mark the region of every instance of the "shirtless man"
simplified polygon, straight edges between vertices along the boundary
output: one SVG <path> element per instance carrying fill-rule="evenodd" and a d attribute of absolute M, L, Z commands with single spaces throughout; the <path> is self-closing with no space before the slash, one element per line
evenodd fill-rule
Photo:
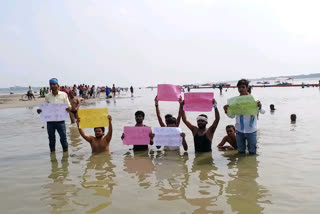
<path fill-rule="evenodd" d="M 71 110 L 69 114 L 70 115 L 71 123 L 72 124 L 74 124 L 76 119 L 77 117 L 78 119 L 78 112 L 80 105 L 80 101 L 78 97 L 77 97 L 73 91 L 70 91 L 69 94 L 69 99 L 71 106 Z"/>
<path fill-rule="evenodd" d="M 218 146 L 217 146 L 219 150 L 235 150 L 237 149 L 236 132 L 235 127 L 232 125 L 228 125 L 227 127 L 226 125 L 226 130 L 227 134 L 222 140 Z M 226 142 L 230 144 L 230 146 L 224 146 Z"/>
<path fill-rule="evenodd" d="M 112 118 L 109 114 L 108 118 L 109 120 L 109 127 L 108 134 L 106 135 L 104 135 L 105 128 L 103 127 L 98 127 L 94 128 L 95 136 L 90 136 L 86 135 L 84 131 L 81 129 L 79 127 L 80 118 L 78 118 L 77 123 L 80 134 L 86 141 L 90 143 L 92 149 L 92 153 L 100 153 L 105 151 L 109 152 L 109 147 L 112 136 L 112 131 L 113 133 L 112 126 Z"/>
<path fill-rule="evenodd" d="M 208 122 L 207 121 L 208 117 L 204 114 L 199 115 L 197 118 L 197 126 L 192 125 L 189 121 L 187 121 L 186 115 L 183 109 L 184 101 L 180 102 L 180 112 L 181 110 L 182 119 L 186 126 L 191 130 L 194 137 L 194 140 L 195 152 L 208 152 L 212 151 L 212 148 L 211 148 L 213 136 L 218 125 L 220 118 L 219 112 L 216 105 L 216 102 L 213 98 L 213 105 L 215 113 L 215 119 L 212 125 L 207 129 L 206 126 Z"/>

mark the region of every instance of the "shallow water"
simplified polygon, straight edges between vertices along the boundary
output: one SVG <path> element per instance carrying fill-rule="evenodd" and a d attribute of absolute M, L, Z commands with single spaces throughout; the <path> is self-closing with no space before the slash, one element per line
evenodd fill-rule
<path fill-rule="evenodd" d="M 320 88 L 254 88 L 253 96 L 261 101 L 267 113 L 259 116 L 258 127 L 258 156 L 239 156 L 235 151 L 221 152 L 215 148 L 225 134 L 225 125 L 234 124 L 233 120 L 224 115 L 222 108 L 228 98 L 238 95 L 237 89 L 230 89 L 221 96 L 215 91 L 221 116 L 221 119 L 213 140 L 213 152 L 195 156 L 191 132 L 182 123 L 182 128 L 186 134 L 189 151 L 185 153 L 156 151 L 155 147 L 148 153 L 133 153 L 130 146 L 122 145 L 120 138 L 124 125 L 134 125 L 134 112 L 140 109 L 146 112 L 145 124 L 158 127 L 153 100 L 157 90 L 144 89 L 136 90 L 134 99 L 127 94 L 122 94 L 121 98 L 106 100 L 102 99 L 85 106 L 83 108 L 108 107 L 113 118 L 114 132 L 110 147 L 112 154 L 91 155 L 90 145 L 81 138 L 76 127 L 68 125 L 69 154 L 63 154 L 59 140 L 56 146 L 57 150 L 56 155 L 49 155 L 47 132 L 36 113 L 36 108 L 0 109 L 0 146 L 0 161 L 1 213 L 246 213 L 318 213 L 320 194 L 319 166 L 320 154 L 318 129 L 320 98 Z M 177 116 L 178 104 L 171 102 L 160 102 L 159 106 L 162 114 L 171 113 Z M 187 112 L 187 118 L 194 124 L 197 113 Z M 297 113 L 297 124 L 290 124 L 290 113 Z M 277 110 L 272 114 L 268 111 L 268 107 L 272 102 Z M 209 124 L 214 120 L 214 112 L 209 114 Z M 93 130 L 86 129 L 86 133 L 93 134 Z"/>

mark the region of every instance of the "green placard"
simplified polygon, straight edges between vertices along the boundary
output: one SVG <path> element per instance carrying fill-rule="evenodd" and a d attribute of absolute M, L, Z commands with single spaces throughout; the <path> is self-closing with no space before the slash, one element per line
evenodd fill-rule
<path fill-rule="evenodd" d="M 228 99 L 228 103 L 229 107 L 227 112 L 229 116 L 230 115 L 257 115 L 258 113 L 258 108 L 257 103 L 252 95 L 245 95 L 243 96 L 239 96 Z"/>

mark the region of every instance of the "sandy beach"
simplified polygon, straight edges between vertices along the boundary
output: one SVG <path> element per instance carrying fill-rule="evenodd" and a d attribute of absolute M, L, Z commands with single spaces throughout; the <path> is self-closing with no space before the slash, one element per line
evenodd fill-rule
<path fill-rule="evenodd" d="M 15 108 L 28 107 L 32 107 L 39 106 L 39 104 L 41 104 L 45 102 L 45 100 L 46 99 L 38 97 L 37 95 L 35 100 L 33 100 L 23 101 L 21 98 L 23 94 L 11 94 L 7 95 L 0 95 L 0 109 Z"/>

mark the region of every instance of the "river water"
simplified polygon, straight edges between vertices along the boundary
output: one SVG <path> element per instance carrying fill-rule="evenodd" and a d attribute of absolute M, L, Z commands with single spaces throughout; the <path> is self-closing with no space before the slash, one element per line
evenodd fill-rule
<path fill-rule="evenodd" d="M 189 152 L 157 151 L 153 146 L 149 152 L 133 153 L 130 146 L 122 145 L 120 138 L 124 126 L 135 125 L 134 112 L 141 109 L 146 113 L 145 124 L 154 127 L 158 127 L 153 100 L 157 90 L 145 89 L 136 89 L 134 98 L 124 92 L 119 98 L 107 100 L 103 99 L 92 100 L 81 108 L 107 107 L 113 118 L 114 132 L 110 147 L 111 154 L 92 155 L 90 145 L 81 138 L 76 127 L 67 122 L 67 130 L 69 145 L 69 153 L 64 155 L 57 139 L 56 155 L 49 155 L 47 132 L 36 113 L 36 108 L 0 109 L 0 161 L 1 213 L 162 213 L 241 213 L 245 214 L 258 213 L 318 213 L 320 194 L 320 163 L 319 124 L 320 88 L 253 88 L 252 96 L 261 101 L 266 112 L 258 118 L 258 156 L 240 155 L 233 151 L 220 152 L 215 148 L 225 134 L 225 125 L 236 123 L 222 112 L 222 107 L 229 98 L 238 95 L 237 89 L 229 89 L 221 95 L 215 90 L 215 95 L 221 115 L 221 119 L 213 139 L 213 152 L 195 155 L 192 135 L 185 125 L 181 125 L 186 137 L 189 148 Z M 159 102 L 162 115 L 169 113 L 178 116 L 178 102 Z M 195 124 L 196 113 L 187 112 L 188 120 Z M 296 124 L 290 123 L 290 113 L 294 113 L 298 116 Z M 269 104 L 274 104 L 277 110 L 272 114 L 269 110 Z M 213 122 L 215 113 L 209 112 L 209 123 Z M 85 129 L 87 133 L 93 135 L 93 129 Z"/>

